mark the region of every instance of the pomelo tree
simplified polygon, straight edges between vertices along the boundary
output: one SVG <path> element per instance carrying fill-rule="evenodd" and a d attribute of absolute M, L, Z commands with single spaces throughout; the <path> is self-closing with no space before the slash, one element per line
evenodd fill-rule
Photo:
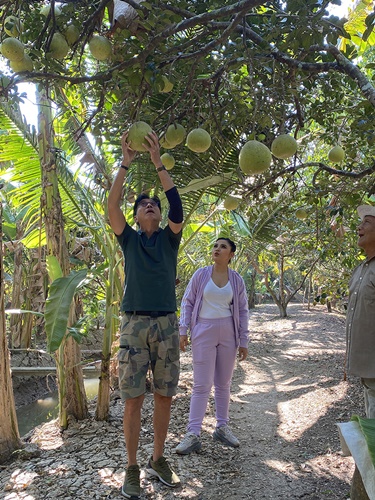
<path fill-rule="evenodd" d="M 295 0 L 271 3 L 259 0 L 243 0 L 224 5 L 214 0 L 205 2 L 139 3 L 123 1 L 121 12 L 115 10 L 112 0 L 96 0 L 92 2 L 14 2 L 2 0 L 1 19 L 17 16 L 18 33 L 0 30 L 1 43 L 12 36 L 22 43 L 24 52 L 32 61 L 33 71 L 15 72 L 9 58 L 1 57 L 0 108 L 17 110 L 22 98 L 19 83 L 48 84 L 55 134 L 54 148 L 48 152 L 60 167 L 57 172 L 60 185 L 65 187 L 63 209 L 66 220 L 73 222 L 64 233 L 69 242 L 73 225 L 89 231 L 104 256 L 103 276 L 96 278 L 102 283 L 107 307 L 105 360 L 108 366 L 123 278 L 115 241 L 106 223 L 105 200 L 117 162 L 121 158 L 120 139 L 122 132 L 137 121 L 145 121 L 160 135 L 164 153 L 172 148 L 174 160 L 173 177 L 183 197 L 186 227 L 180 261 L 188 263 L 188 246 L 210 223 L 215 232 L 233 230 L 236 212 L 251 224 L 256 209 L 278 209 L 280 196 L 294 192 L 293 213 L 301 204 L 312 207 L 323 217 L 330 197 L 337 196 L 343 226 L 352 216 L 355 206 L 364 200 L 371 200 L 374 170 L 372 133 L 375 129 L 375 91 L 372 83 L 373 61 L 366 50 L 374 44 L 372 5 L 368 0 L 359 1 L 347 21 L 329 13 L 327 7 L 335 2 L 317 3 L 311 0 Z M 270 150 L 273 142 L 279 135 L 289 135 L 297 141 L 297 153 L 284 159 L 272 157 L 269 167 L 256 176 L 239 168 L 239 152 L 248 141 L 257 141 Z M 140 151 L 131 169 L 129 189 L 124 193 L 124 209 L 130 212 L 131 201 L 139 191 L 153 189 L 162 195 L 147 156 Z M 21 148 L 0 171 L 18 182 L 23 191 L 23 199 L 8 197 L 8 204 L 26 205 L 38 180 L 31 172 L 25 175 Z M 191 151 L 183 142 L 174 144 L 162 139 L 173 124 L 180 124 L 187 133 L 200 127 L 210 135 L 211 145 L 202 152 Z M 229 194 L 242 200 L 234 212 L 221 217 L 220 203 Z M 333 166 L 328 160 L 328 151 L 338 143 L 345 149 L 345 161 Z M 56 34 L 65 38 L 64 53 L 55 53 L 53 41 Z M 0 148 L 7 149 L 8 131 L 4 128 L 0 137 Z M 74 190 L 81 174 L 85 178 L 86 188 Z M 34 133 L 20 119 L 19 127 L 25 135 Z M 97 37 L 106 37 L 102 48 Z"/>

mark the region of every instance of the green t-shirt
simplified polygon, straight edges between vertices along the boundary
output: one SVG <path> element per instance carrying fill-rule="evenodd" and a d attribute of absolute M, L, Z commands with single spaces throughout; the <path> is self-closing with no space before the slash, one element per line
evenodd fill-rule
<path fill-rule="evenodd" d="M 178 234 L 173 233 L 168 226 L 153 233 L 149 239 L 144 233 L 135 230 L 127 224 L 122 234 L 117 236 L 123 252 L 125 261 L 125 283 L 124 294 L 121 306 L 121 311 L 176 311 L 177 307 L 176 302 L 175 284 L 176 280 L 177 256 L 182 234 L 181 230 Z"/>

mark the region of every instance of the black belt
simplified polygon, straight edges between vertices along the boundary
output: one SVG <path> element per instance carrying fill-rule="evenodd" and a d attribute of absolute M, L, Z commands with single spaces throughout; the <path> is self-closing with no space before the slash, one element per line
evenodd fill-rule
<path fill-rule="evenodd" d="M 173 311 L 125 311 L 126 314 L 135 315 L 145 316 L 149 316 L 155 318 L 159 316 L 167 316 L 168 314 L 172 314 L 175 312 Z"/>

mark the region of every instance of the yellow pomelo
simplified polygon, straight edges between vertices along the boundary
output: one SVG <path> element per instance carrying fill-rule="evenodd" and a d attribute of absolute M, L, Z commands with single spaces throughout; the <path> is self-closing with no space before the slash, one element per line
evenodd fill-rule
<path fill-rule="evenodd" d="M 68 53 L 69 49 L 69 46 L 64 36 L 60 33 L 56 32 L 53 36 L 50 45 L 48 54 L 52 57 L 59 60 L 64 59 Z"/>
<path fill-rule="evenodd" d="M 338 163 L 344 160 L 345 156 L 345 151 L 339 146 L 335 146 L 329 151 L 328 156 L 328 158 L 331 162 Z"/>
<path fill-rule="evenodd" d="M 148 144 L 147 140 L 144 137 L 152 131 L 151 127 L 144 121 L 139 121 L 133 123 L 129 129 L 127 141 L 131 148 L 136 151 L 147 151 L 142 145 L 142 143 Z"/>
<path fill-rule="evenodd" d="M 16 38 L 11 37 L 3 40 L 1 47 L 1 51 L 4 57 L 11 61 L 21 61 L 24 57 L 24 45 Z"/>
<path fill-rule="evenodd" d="M 162 78 L 164 86 L 160 89 L 160 92 L 165 93 L 166 93 L 170 92 L 173 88 L 174 85 L 173 84 L 166 76 L 162 75 Z"/>
<path fill-rule="evenodd" d="M 29 55 L 25 54 L 24 53 L 24 57 L 22 60 L 18 61 L 10 61 L 10 66 L 11 68 L 14 72 L 31 71 L 33 70 L 33 62 Z"/>
<path fill-rule="evenodd" d="M 240 200 L 237 198 L 233 196 L 230 195 L 226 197 L 224 201 L 224 208 L 226 208 L 228 210 L 234 210 L 238 207 Z"/>
<path fill-rule="evenodd" d="M 286 159 L 292 157 L 296 153 L 298 145 L 296 140 L 291 136 L 287 134 L 282 134 L 274 139 L 271 145 L 271 151 L 274 156 L 279 159 Z"/>
<path fill-rule="evenodd" d="M 174 166 L 175 164 L 175 160 L 173 156 L 171 154 L 167 153 L 163 153 L 161 156 L 161 160 L 163 164 L 167 170 L 171 170 Z"/>
<path fill-rule="evenodd" d="M 185 128 L 182 125 L 178 124 L 170 124 L 168 128 L 165 135 L 166 139 L 170 144 L 174 144 L 176 145 L 182 143 L 185 138 L 186 134 Z"/>
<path fill-rule="evenodd" d="M 17 37 L 22 33 L 23 29 L 23 24 L 20 20 L 20 19 L 15 16 L 7 16 L 4 22 L 4 30 L 9 36 L 13 37 Z"/>
<path fill-rule="evenodd" d="M 76 25 L 71 24 L 69 25 L 68 25 L 65 31 L 64 35 L 69 45 L 69 46 L 73 46 L 78 40 L 80 35 L 80 31 Z"/>
<path fill-rule="evenodd" d="M 176 145 L 175 143 L 171 143 L 166 139 L 166 135 L 165 134 L 160 138 L 159 142 L 160 146 L 164 148 L 165 149 L 173 149 Z"/>
<path fill-rule="evenodd" d="M 102 61 L 110 58 L 112 51 L 112 46 L 110 42 L 106 37 L 99 35 L 94 35 L 91 39 L 89 43 L 89 49 L 92 56 L 96 59 Z"/>
<path fill-rule="evenodd" d="M 200 153 L 207 151 L 211 144 L 211 138 L 209 133 L 205 130 L 201 128 L 196 128 L 189 132 L 188 136 L 187 134 L 186 144 L 189 149 L 195 152 Z"/>
<path fill-rule="evenodd" d="M 239 156 L 239 165 L 242 171 L 246 174 L 259 174 L 263 172 L 269 168 L 271 163 L 272 157 L 271 152 L 268 147 L 258 141 L 254 140 L 250 140 L 244 144 L 240 151 Z"/>
<path fill-rule="evenodd" d="M 303 220 L 307 218 L 308 216 L 308 214 L 306 210 L 302 208 L 300 208 L 295 211 L 295 215 L 298 219 Z"/>

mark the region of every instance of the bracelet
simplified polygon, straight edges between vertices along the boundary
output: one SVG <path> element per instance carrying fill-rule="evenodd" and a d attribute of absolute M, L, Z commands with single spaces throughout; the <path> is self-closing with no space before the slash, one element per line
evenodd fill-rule
<path fill-rule="evenodd" d="M 160 171 L 166 170 L 166 168 L 163 164 L 161 167 L 156 168 L 157 173 L 158 172 L 162 172 Z"/>
<path fill-rule="evenodd" d="M 130 170 L 129 169 L 129 167 L 122 164 L 119 166 L 124 169 L 126 171 Z"/>

